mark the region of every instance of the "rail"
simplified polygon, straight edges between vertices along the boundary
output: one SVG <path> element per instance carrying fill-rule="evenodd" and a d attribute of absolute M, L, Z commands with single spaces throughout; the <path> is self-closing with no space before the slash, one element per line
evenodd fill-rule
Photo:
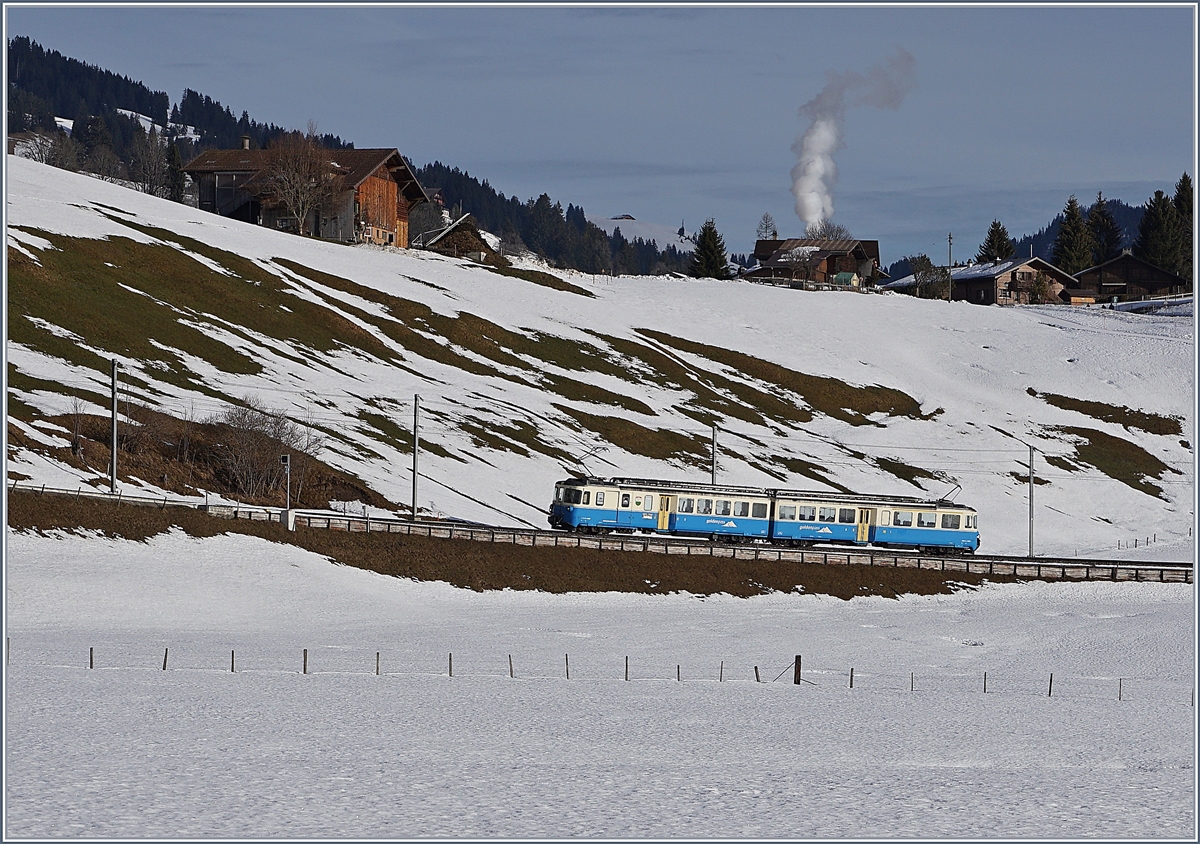
<path fill-rule="evenodd" d="M 787 548 L 757 543 L 731 544 L 649 535 L 617 534 L 593 535 L 552 531 L 342 514 L 320 511 L 275 508 L 238 504 L 207 504 L 199 500 L 172 499 L 168 496 L 136 496 L 79 489 L 71 490 L 28 484 L 22 489 L 33 493 L 111 501 L 118 504 L 164 508 L 179 506 L 200 510 L 216 517 L 280 522 L 291 528 L 327 529 L 357 533 L 384 533 L 540 547 L 568 547 L 758 561 L 837 565 L 864 565 L 1031 578 L 1046 580 L 1170 582 L 1192 583 L 1194 566 L 1189 562 L 1108 561 L 1071 558 L 1033 558 L 990 555 L 952 556 L 926 556 L 869 548 Z M 20 481 L 14 481 L 10 491 L 17 491 Z"/>

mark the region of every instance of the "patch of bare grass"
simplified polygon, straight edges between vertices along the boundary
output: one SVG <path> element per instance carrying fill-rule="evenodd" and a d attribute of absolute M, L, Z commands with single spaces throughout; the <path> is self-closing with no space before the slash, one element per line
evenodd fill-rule
<path fill-rule="evenodd" d="M 1151 434 L 1177 436 L 1182 433 L 1181 421 L 1174 417 L 1166 417 L 1156 414 L 1131 409 L 1131 408 L 1036 391 L 1031 386 L 1026 393 L 1061 409 L 1073 411 L 1090 417 L 1099 421 L 1119 424 L 1128 429 L 1138 429 Z"/>

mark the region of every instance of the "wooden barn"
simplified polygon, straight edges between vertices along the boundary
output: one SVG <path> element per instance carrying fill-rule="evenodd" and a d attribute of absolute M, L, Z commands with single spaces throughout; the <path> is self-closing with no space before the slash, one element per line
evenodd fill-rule
<path fill-rule="evenodd" d="M 1147 262 L 1133 255 L 1130 249 L 1124 249 L 1122 254 L 1103 263 L 1077 273 L 1073 284 L 1063 293 L 1075 303 L 1106 303 L 1144 299 L 1192 292 L 1192 285 L 1190 281 Z"/>
<path fill-rule="evenodd" d="M 306 229 L 318 237 L 345 242 L 363 242 L 407 248 L 409 244 L 408 216 L 410 210 L 416 203 L 430 201 L 407 160 L 395 149 L 344 149 L 329 151 L 332 164 L 339 177 L 340 189 L 306 220 Z M 263 186 L 263 175 L 269 163 L 270 150 L 250 149 L 248 139 L 244 138 L 242 148 L 233 150 L 206 150 L 183 168 L 197 183 L 200 209 L 224 216 L 281 229 L 295 229 L 297 221 L 270 199 Z"/>
<path fill-rule="evenodd" d="M 787 285 L 812 289 L 863 289 L 874 286 L 888 276 L 880 267 L 878 241 L 853 239 L 837 240 L 795 238 L 782 240 L 758 240 L 753 253 L 757 266 L 745 272 L 742 276 L 754 282 Z"/>

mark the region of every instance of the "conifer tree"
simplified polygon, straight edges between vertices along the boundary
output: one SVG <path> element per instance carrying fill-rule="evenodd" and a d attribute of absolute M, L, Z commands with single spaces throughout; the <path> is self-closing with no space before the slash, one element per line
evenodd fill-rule
<path fill-rule="evenodd" d="M 1178 255 L 1179 276 L 1191 281 L 1194 267 L 1193 190 L 1192 181 L 1185 171 L 1177 183 L 1173 203 L 1176 213 L 1179 236 Z"/>
<path fill-rule="evenodd" d="M 1006 260 L 1012 256 L 1015 248 L 1012 240 L 1005 226 L 998 220 L 993 220 L 984 241 L 980 246 L 975 259 L 981 263 Z"/>
<path fill-rule="evenodd" d="M 1072 275 L 1092 265 L 1092 235 L 1087 225 L 1076 197 L 1071 195 L 1064 210 L 1064 218 L 1053 246 L 1053 263 L 1062 270 Z"/>
<path fill-rule="evenodd" d="M 1089 211 L 1087 218 L 1087 224 L 1093 238 L 1093 265 L 1099 264 L 1116 257 L 1120 254 L 1122 236 L 1120 227 L 1107 207 L 1107 203 L 1102 196 L 1102 192 L 1098 192 L 1096 202 Z"/>
<path fill-rule="evenodd" d="M 1148 201 L 1139 227 L 1138 236 L 1133 246 L 1133 255 L 1153 265 L 1171 272 L 1177 272 L 1180 261 L 1179 245 L 1181 238 L 1179 231 L 1179 222 L 1174 203 L 1161 191 L 1156 191 L 1153 197 Z"/>
<path fill-rule="evenodd" d="M 697 235 L 695 247 L 689 273 L 692 277 L 725 279 L 729 277 L 725 245 L 723 239 L 717 230 L 713 218 L 708 218 Z"/>

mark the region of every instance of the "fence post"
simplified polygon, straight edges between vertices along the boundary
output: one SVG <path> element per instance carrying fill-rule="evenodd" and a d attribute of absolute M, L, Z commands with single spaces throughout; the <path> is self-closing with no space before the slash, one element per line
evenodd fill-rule
<path fill-rule="evenodd" d="M 802 656 L 798 654 L 795 656 L 794 669 L 794 684 L 799 686 L 802 682 Z"/>
<path fill-rule="evenodd" d="M 304 647 L 303 652 L 303 673 L 307 675 L 308 659 L 308 649 Z"/>
<path fill-rule="evenodd" d="M 987 673 L 988 672 L 984 671 L 983 676 L 983 693 L 986 694 L 987 692 Z"/>
<path fill-rule="evenodd" d="M 625 681 L 629 682 L 629 657 L 625 655 Z"/>
<path fill-rule="evenodd" d="M 453 677 L 453 665 L 452 652 L 449 653 L 448 668 L 448 673 L 449 677 Z"/>
<path fill-rule="evenodd" d="M 235 650 L 231 648 L 231 673 L 235 673 Z"/>
<path fill-rule="evenodd" d="M 849 688 L 853 689 L 854 677 L 854 671 L 853 667 L 850 668 L 849 683 Z"/>
<path fill-rule="evenodd" d="M 167 669 L 168 656 L 169 648 L 164 648 L 164 655 L 162 671 L 166 671 Z"/>
<path fill-rule="evenodd" d="M 566 679 L 568 680 L 570 679 L 569 666 L 569 654 L 564 654 L 566 670 Z"/>
<path fill-rule="evenodd" d="M 910 672 L 910 692 L 915 690 L 915 672 Z"/>
<path fill-rule="evenodd" d="M 681 667 L 678 663 L 677 666 L 677 681 L 681 681 Z"/>
<path fill-rule="evenodd" d="M 758 666 L 754 666 L 755 679 L 756 683 L 761 681 L 760 679 Z"/>
<path fill-rule="evenodd" d="M 380 652 L 377 651 L 376 658 L 376 675 L 379 676 L 380 674 Z"/>
<path fill-rule="evenodd" d="M 94 648 L 89 646 L 89 669 L 94 669 Z"/>
<path fill-rule="evenodd" d="M 510 679 L 515 679 L 515 676 L 511 653 L 508 656 Z"/>
<path fill-rule="evenodd" d="M 1053 673 L 1051 672 L 1049 676 L 1048 697 L 1052 697 L 1053 679 Z"/>
<path fill-rule="evenodd" d="M 722 660 L 720 664 L 719 675 L 719 682 L 723 682 L 723 662 Z"/>
<path fill-rule="evenodd" d="M 1119 678 L 1118 696 L 1118 700 L 1121 701 L 1123 694 L 1123 678 Z"/>

